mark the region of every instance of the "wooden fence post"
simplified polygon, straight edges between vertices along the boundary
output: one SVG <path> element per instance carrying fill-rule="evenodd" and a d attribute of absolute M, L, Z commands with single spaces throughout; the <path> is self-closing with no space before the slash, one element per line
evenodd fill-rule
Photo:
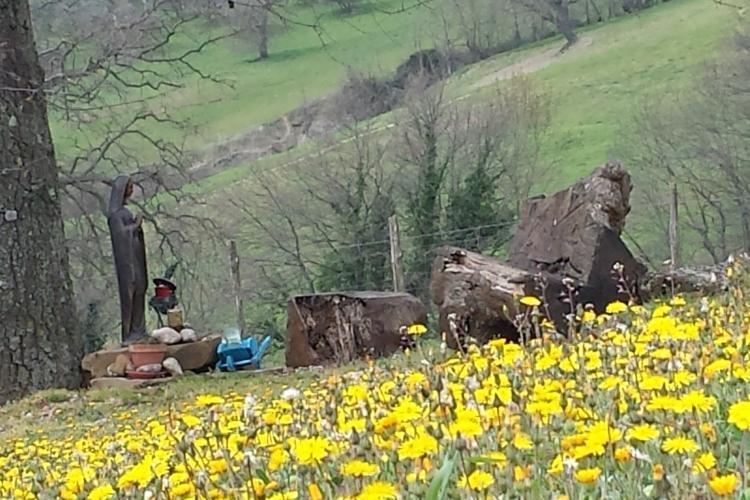
<path fill-rule="evenodd" d="M 237 319 L 237 326 L 239 329 L 241 334 L 245 334 L 245 324 L 243 303 L 241 295 L 242 291 L 240 273 L 240 263 L 235 240 L 229 240 L 230 277 L 232 281 L 235 301 L 235 311 Z"/>
<path fill-rule="evenodd" d="M 673 273 L 678 266 L 680 257 L 679 252 L 678 218 L 678 194 L 676 182 L 672 182 L 671 185 L 670 207 L 669 230 L 670 263 L 670 269 Z"/>
<path fill-rule="evenodd" d="M 401 260 L 402 256 L 399 238 L 399 230 L 397 217 L 395 214 L 388 218 L 391 265 L 394 291 L 401 293 L 405 292 L 405 283 Z"/>

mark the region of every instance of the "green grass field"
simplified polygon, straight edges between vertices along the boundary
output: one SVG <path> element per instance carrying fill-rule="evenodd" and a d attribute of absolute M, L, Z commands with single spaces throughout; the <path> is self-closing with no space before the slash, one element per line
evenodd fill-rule
<path fill-rule="evenodd" d="M 574 181 L 608 159 L 615 158 L 627 143 L 627 133 L 635 113 L 650 100 L 676 96 L 698 78 L 703 64 L 720 53 L 723 40 L 740 24 L 735 10 L 718 6 L 707 0 L 680 0 L 667 3 L 643 12 L 581 30 L 581 36 L 591 40 L 577 50 L 553 60 L 545 67 L 530 74 L 532 80 L 548 94 L 553 104 L 551 125 L 543 154 L 544 160 L 552 167 L 538 189 L 546 191 L 554 190 Z M 447 93 L 453 98 L 481 99 L 483 92 L 491 91 L 496 84 L 475 88 L 478 82 L 512 64 L 516 64 L 561 45 L 561 39 L 553 39 L 504 54 L 466 68 L 448 81 Z M 314 150 L 315 144 L 307 144 L 301 148 L 232 168 L 202 182 L 199 190 L 221 196 L 223 186 L 232 186 L 253 170 L 280 169 Z M 640 210 L 636 205 L 630 220 L 632 232 L 647 249 L 654 245 Z M 375 118 L 377 126 L 396 121 L 392 113 Z"/>
<path fill-rule="evenodd" d="M 737 23 L 736 13 L 706 0 L 679 0 L 630 16 L 583 30 L 582 36 L 591 37 L 591 44 L 559 59 L 533 74 L 532 78 L 547 91 L 553 102 L 553 115 L 545 157 L 554 168 L 547 185 L 552 189 L 573 181 L 607 159 L 618 147 L 621 134 L 629 125 L 634 112 L 649 98 L 676 94 L 690 84 L 705 61 L 716 54 L 723 38 L 731 33 Z M 208 128 L 218 134 L 241 129 L 243 118 L 246 125 L 271 119 L 300 103 L 304 99 L 293 91 L 278 102 L 254 102 L 268 90 L 259 83 L 260 90 L 247 96 L 247 101 L 237 92 L 213 110 L 200 111 L 201 116 L 219 116 Z M 473 93 L 480 99 L 482 90 L 472 89 L 477 81 L 509 65 L 561 44 L 558 38 L 530 47 L 500 55 L 467 68 L 449 81 L 448 94 L 457 97 Z M 296 150 L 236 168 L 236 172 L 223 173 L 205 183 L 211 190 L 242 177 L 248 168 L 261 169 L 293 161 L 298 155 Z M 338 66 L 337 78 L 315 74 L 303 86 L 316 84 L 322 93 L 334 87 L 346 68 Z M 394 46 L 386 53 L 392 66 L 414 48 L 410 46 L 398 48 Z M 261 75 L 248 75 L 247 88 L 278 74 L 269 70 Z M 324 54 L 310 52 L 311 66 L 321 57 L 329 59 L 325 67 L 335 68 L 337 63 Z M 390 116 L 377 117 L 378 123 L 388 123 Z M 280 64 L 269 60 L 267 70 Z M 301 149 L 301 155 L 310 151 L 310 146 Z M 278 75 L 284 71 L 281 64 Z M 284 85 L 292 86 L 291 80 Z"/>
<path fill-rule="evenodd" d="M 271 39 L 269 60 L 250 62 L 256 55 L 250 43 L 233 38 L 210 47 L 190 60 L 203 71 L 232 83 L 228 86 L 189 79 L 184 86 L 151 99 L 149 106 L 168 110 L 176 118 L 189 119 L 196 132 L 185 140 L 188 149 L 197 150 L 244 132 L 254 126 L 270 122 L 298 106 L 334 91 L 344 80 L 348 66 L 380 75 L 388 75 L 415 50 L 433 45 L 435 14 L 428 9 L 418 8 L 394 15 L 383 12 L 400 8 L 401 0 L 384 0 L 378 3 L 379 9 L 345 17 L 329 12 L 299 11 L 294 19 L 310 21 L 318 16 L 324 31 L 320 34 L 307 27 L 290 25 Z M 533 73 L 533 79 L 549 92 L 554 104 L 553 121 L 544 157 L 555 168 L 544 186 L 551 190 L 572 181 L 606 159 L 617 146 L 621 132 L 628 127 L 633 113 L 646 97 L 675 93 L 690 83 L 701 63 L 716 53 L 719 42 L 733 30 L 738 21 L 735 10 L 705 0 L 675 0 L 634 15 L 629 15 L 581 30 L 582 36 L 591 38 L 591 43 Z M 557 38 L 494 57 L 465 69 L 449 81 L 449 95 L 464 96 L 473 92 L 480 100 L 482 89 L 476 90 L 476 82 L 505 67 L 562 44 Z M 235 173 L 223 173 L 205 183 L 209 191 L 239 178 L 247 170 L 294 161 L 299 152 L 295 151 L 238 167 Z M 58 149 L 64 152 L 70 140 L 66 127 L 52 123 Z M 160 134 L 175 139 L 177 132 L 157 123 Z M 391 118 L 387 115 L 375 119 L 386 124 Z M 298 154 L 308 153 L 314 146 L 305 146 Z"/>

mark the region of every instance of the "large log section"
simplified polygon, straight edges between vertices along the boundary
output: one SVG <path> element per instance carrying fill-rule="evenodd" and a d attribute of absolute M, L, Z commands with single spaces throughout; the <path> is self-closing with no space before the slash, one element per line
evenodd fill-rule
<path fill-rule="evenodd" d="M 286 365 L 290 367 L 346 363 L 364 355 L 387 356 L 399 349 L 401 342 L 400 328 L 419 323 L 426 324 L 427 318 L 426 309 L 419 299 L 408 293 L 362 292 L 314 294 L 295 296 L 289 300 L 286 345 Z"/>
<path fill-rule="evenodd" d="M 630 209 L 629 200 L 631 185 L 630 176 L 619 163 L 608 163 L 597 169 L 588 177 L 548 197 L 542 196 L 527 200 L 521 210 L 518 228 L 510 246 L 508 263 L 502 263 L 492 258 L 455 248 L 443 248 L 433 265 L 431 286 L 432 298 L 439 310 L 440 328 L 449 344 L 455 348 L 458 338 L 467 335 L 482 344 L 494 336 L 516 340 L 519 336 L 513 323 L 518 314 L 518 296 L 533 295 L 544 299 L 543 311 L 555 324 L 559 331 L 565 331 L 567 317 L 576 305 L 592 304 L 598 312 L 603 312 L 607 304 L 617 299 L 626 301 L 638 297 L 638 286 L 646 271 L 645 267 L 635 259 L 619 237 Z M 616 263 L 620 264 L 618 273 L 613 271 Z"/>

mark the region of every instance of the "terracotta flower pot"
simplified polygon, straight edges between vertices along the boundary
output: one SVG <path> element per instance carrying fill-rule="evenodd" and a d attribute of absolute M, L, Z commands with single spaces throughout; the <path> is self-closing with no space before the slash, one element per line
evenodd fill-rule
<path fill-rule="evenodd" d="M 164 344 L 133 344 L 129 346 L 130 361 L 135 368 L 149 364 L 161 364 L 165 357 L 167 346 Z"/>

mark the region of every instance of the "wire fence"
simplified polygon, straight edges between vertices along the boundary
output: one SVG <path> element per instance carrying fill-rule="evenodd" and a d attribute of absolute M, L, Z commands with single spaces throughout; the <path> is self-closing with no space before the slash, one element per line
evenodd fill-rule
<path fill-rule="evenodd" d="M 299 240 L 296 248 L 283 248 L 281 241 L 269 247 L 257 239 L 246 237 L 237 239 L 243 284 L 239 298 L 244 302 L 244 313 L 250 330 L 283 330 L 288 299 L 292 296 L 315 293 L 367 291 L 389 292 L 394 291 L 406 292 L 419 297 L 429 309 L 429 287 L 432 265 L 442 247 L 459 247 L 500 257 L 511 238 L 516 220 L 505 220 L 491 224 L 476 224 L 465 227 L 436 231 L 414 232 L 404 231 L 398 238 L 398 248 L 394 248 L 390 238 L 376 238 L 359 241 L 337 241 L 313 235 Z M 215 312 L 219 319 L 208 322 L 216 325 L 217 321 L 231 323 L 227 317 L 236 297 L 230 287 L 223 287 L 216 298 L 217 307 L 207 311 L 208 316 Z M 395 290 L 392 255 L 400 255 L 404 287 L 400 290 Z M 229 272 L 227 266 L 222 269 L 226 279 Z M 429 250 L 422 247 L 426 241 L 431 243 Z"/>

